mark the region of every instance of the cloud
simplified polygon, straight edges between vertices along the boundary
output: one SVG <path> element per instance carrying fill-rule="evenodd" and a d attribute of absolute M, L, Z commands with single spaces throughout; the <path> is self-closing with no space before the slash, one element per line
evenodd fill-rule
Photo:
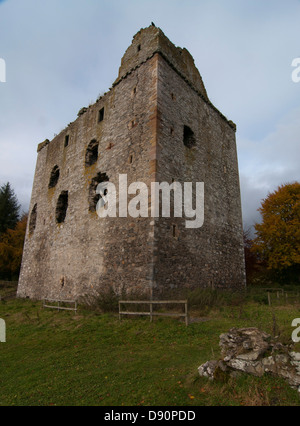
<path fill-rule="evenodd" d="M 291 82 L 292 60 L 300 55 L 299 47 L 300 31 L 299 25 L 300 5 L 299 0 L 272 0 L 244 2 L 233 0 L 222 2 L 218 0 L 163 0 L 112 0 L 108 2 L 103 0 L 53 0 L 47 3 L 36 0 L 15 0 L 5 2 L 1 8 L 0 21 L 0 57 L 5 59 L 7 68 L 5 84 L 0 83 L 0 183 L 10 181 L 23 205 L 28 207 L 36 160 L 36 145 L 46 138 L 50 139 L 76 117 L 78 110 L 94 101 L 101 92 L 107 91 L 117 76 L 121 58 L 137 31 L 154 21 L 176 45 L 189 49 L 202 76 L 211 100 L 227 117 L 237 123 L 237 135 L 244 217 L 249 222 L 256 220 L 260 199 L 283 182 L 299 178 L 296 160 L 299 153 L 299 84 Z"/>
<path fill-rule="evenodd" d="M 278 122 L 274 129 L 261 140 L 258 141 L 238 139 L 239 149 L 240 153 L 239 157 L 240 171 L 241 189 L 243 209 L 244 223 L 250 226 L 255 222 L 261 220 L 257 210 L 261 203 L 261 200 L 267 196 L 269 192 L 273 192 L 279 185 L 300 180 L 299 166 L 300 150 L 300 108 L 296 108 L 291 111 Z"/>

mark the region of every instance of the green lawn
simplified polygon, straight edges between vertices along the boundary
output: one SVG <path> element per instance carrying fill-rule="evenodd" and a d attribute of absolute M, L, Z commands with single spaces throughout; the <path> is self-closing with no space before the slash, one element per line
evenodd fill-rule
<path fill-rule="evenodd" d="M 285 342 L 289 339 L 292 331 L 291 321 L 300 316 L 299 306 L 285 306 L 271 307 L 251 302 L 242 306 L 224 307 L 206 313 L 207 322 L 194 322 L 189 326 L 175 319 L 156 319 L 151 324 L 147 318 L 124 319 L 120 322 L 117 316 L 112 314 L 98 314 L 81 309 L 77 314 L 42 309 L 41 303 L 24 300 L 0 301 L 0 317 L 6 321 L 7 331 L 7 343 L 0 343 L 0 405 L 107 405 L 111 406 L 128 405 L 160 406 L 227 405 L 300 405 L 300 396 L 282 380 L 267 376 L 262 378 L 244 376 L 226 383 L 214 382 L 198 377 L 197 368 L 205 361 L 219 357 L 219 335 L 234 327 L 256 326 L 272 334 L 276 327 Z M 300 350 L 299 343 L 295 350 Z"/>

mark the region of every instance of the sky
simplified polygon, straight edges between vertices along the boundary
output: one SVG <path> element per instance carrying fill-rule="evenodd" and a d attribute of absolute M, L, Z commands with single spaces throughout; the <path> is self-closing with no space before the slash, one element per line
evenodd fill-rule
<path fill-rule="evenodd" d="M 117 76 L 122 56 L 137 32 L 154 22 L 175 45 L 188 48 L 203 79 L 210 100 L 226 117 L 237 124 L 237 143 L 244 227 L 249 228 L 260 219 L 259 208 L 262 200 L 280 185 L 299 180 L 300 138 L 300 82 L 293 81 L 292 73 L 298 70 L 292 66 L 293 59 L 300 58 L 300 0 L 62 0 L 0 0 L 0 59 L 0 117 L 0 184 L 10 182 L 24 211 L 28 210 L 37 156 L 36 145 L 46 139 L 50 140 L 76 118 L 79 109 L 94 102 L 100 94 L 108 91 Z M 6 81 L 1 83 L 1 66 L 4 62 L 6 66 Z"/>

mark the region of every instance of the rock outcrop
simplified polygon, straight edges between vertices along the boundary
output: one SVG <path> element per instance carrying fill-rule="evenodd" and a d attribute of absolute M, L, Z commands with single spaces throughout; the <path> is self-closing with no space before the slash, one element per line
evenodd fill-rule
<path fill-rule="evenodd" d="M 269 335 L 255 328 L 244 328 L 240 329 L 232 328 L 228 333 L 220 335 L 220 343 L 222 359 L 217 361 L 209 361 L 202 365 L 198 369 L 200 376 L 206 377 L 213 380 L 222 375 L 234 376 L 238 372 L 242 372 L 254 375 L 260 377 L 267 373 L 286 379 L 290 386 L 296 389 L 300 392 L 300 353 L 293 352 L 289 346 L 277 342 Z"/>

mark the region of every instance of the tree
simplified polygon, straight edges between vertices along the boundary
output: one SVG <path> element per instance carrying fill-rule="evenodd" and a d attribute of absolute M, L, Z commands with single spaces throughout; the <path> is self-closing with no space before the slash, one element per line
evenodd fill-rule
<path fill-rule="evenodd" d="M 23 215 L 21 219 L 17 224 L 14 229 L 7 229 L 6 232 L 1 235 L 0 242 L 0 277 L 3 279 L 16 279 L 19 274 L 21 263 L 26 229 L 27 221 L 27 215 Z"/>
<path fill-rule="evenodd" d="M 300 263 L 300 184 L 296 182 L 279 186 L 277 190 L 269 194 L 267 198 L 263 200 L 259 210 L 262 216 L 262 223 L 255 225 L 256 235 L 252 249 L 259 256 L 261 260 L 266 261 L 268 268 L 277 271 L 298 271 Z"/>
<path fill-rule="evenodd" d="M 247 283 L 247 284 L 251 284 L 251 279 L 253 276 L 257 271 L 259 269 L 260 263 L 256 253 L 253 250 L 253 239 L 251 236 L 251 228 L 247 228 L 249 229 L 244 230 L 243 235 L 244 246 L 245 264 Z"/>
<path fill-rule="evenodd" d="M 17 198 L 14 192 L 9 183 L 0 186 L 0 235 L 4 233 L 8 229 L 14 229 L 16 225 L 20 218 L 20 206 L 18 202 Z"/>

